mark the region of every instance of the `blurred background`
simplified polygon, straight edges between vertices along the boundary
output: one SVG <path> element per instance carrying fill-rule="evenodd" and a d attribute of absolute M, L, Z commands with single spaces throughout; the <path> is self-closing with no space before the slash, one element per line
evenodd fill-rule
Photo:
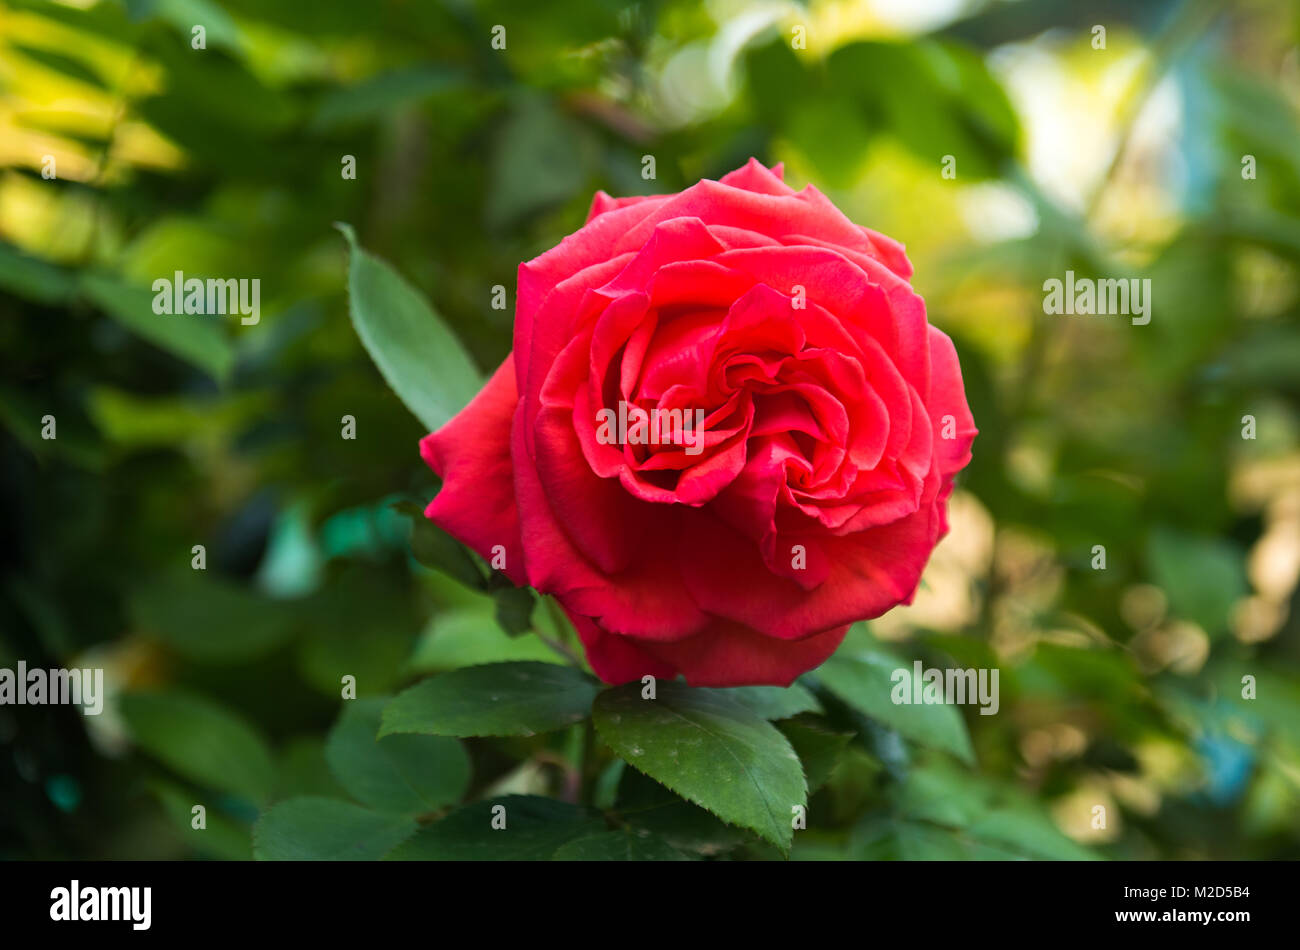
<path fill-rule="evenodd" d="M 1025 828 L 1027 856 L 1074 856 L 1058 839 L 1110 858 L 1300 858 L 1300 5 L 1282 0 L 1069 3 L 1064 0 L 851 0 L 803 3 L 402 0 L 0 0 L 0 667 L 103 666 L 114 695 L 98 718 L 69 707 L 0 707 L 0 858 L 246 858 L 258 810 L 289 795 L 334 793 L 323 747 L 339 709 L 339 670 L 355 674 L 360 696 L 385 696 L 424 673 L 497 658 L 559 659 L 531 632 L 515 637 L 491 597 L 413 559 L 404 501 L 427 502 L 437 484 L 416 453 L 422 429 L 381 380 L 348 322 L 342 221 L 419 288 L 487 372 L 509 352 L 515 268 L 581 225 L 592 195 L 670 192 L 757 158 L 823 190 L 854 220 L 905 242 L 932 321 L 956 340 L 979 436 L 917 603 L 870 624 L 874 636 L 929 664 L 1001 668 L 1001 709 L 995 717 L 964 710 L 978 766 L 912 754 L 885 728 L 847 746 L 796 840 L 795 858 L 951 857 L 943 835 L 991 801 L 1034 810 L 1044 824 Z M 565 735 L 473 744 L 474 796 L 501 789 L 560 794 Z M 150 283 L 179 270 L 189 276 L 261 279 L 261 319 L 154 316 Z M 1043 281 L 1078 276 L 1151 278 L 1152 320 L 1044 314 Z M 190 833 L 192 801 L 208 802 L 208 832 Z M 504 285 L 510 308 L 492 309 L 493 286 Z M 356 418 L 356 439 L 340 438 L 342 416 Z"/>

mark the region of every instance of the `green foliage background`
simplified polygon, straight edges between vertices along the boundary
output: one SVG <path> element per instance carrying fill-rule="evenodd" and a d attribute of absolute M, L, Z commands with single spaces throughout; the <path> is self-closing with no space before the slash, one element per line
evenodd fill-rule
<path fill-rule="evenodd" d="M 806 782 L 809 828 L 793 835 L 793 858 L 1271 858 L 1300 856 L 1300 68 L 1300 13 L 1289 2 L 969 3 L 932 29 L 898 31 L 868 4 L 375 2 L 269 0 L 0 0 L 0 430 L 5 537 L 0 588 L 0 666 L 103 666 L 119 689 L 97 719 L 66 708 L 0 706 L 0 857 L 240 858 L 265 857 L 779 858 L 785 833 L 709 785 L 708 763 L 637 762 L 683 798 L 625 765 L 647 751 L 618 718 L 625 692 L 600 694 L 592 727 L 583 720 L 598 688 L 565 663 L 576 642 L 553 606 L 493 585 L 475 560 L 417 517 L 437 486 L 415 451 L 425 429 L 388 386 L 348 320 L 348 245 L 332 223 L 350 222 L 377 282 L 405 279 L 405 305 L 451 328 L 435 374 L 411 384 L 454 402 L 509 352 L 512 311 L 490 307 L 494 284 L 514 292 L 514 269 L 580 225 L 596 188 L 619 194 L 672 191 L 759 158 L 827 192 L 853 219 L 906 242 L 932 321 L 956 339 L 980 438 L 954 504 L 954 526 L 914 607 L 855 630 L 842 652 L 792 690 L 723 695 L 661 683 L 662 702 L 753 754 L 780 806 Z M 876 701 L 892 667 L 913 661 L 1001 669 L 1001 710 L 893 707 Z M 1042 281 L 1065 273 L 1152 278 L 1153 321 L 1043 315 Z M 149 284 L 180 269 L 188 276 L 260 277 L 262 321 L 153 315 Z M 510 682 L 466 683 L 447 671 L 494 661 L 553 686 L 552 704 L 495 719 L 471 700 Z M 481 833 L 502 801 L 512 817 L 508 840 Z M 340 702 L 341 675 L 356 676 L 359 700 Z M 790 747 L 803 765 L 793 777 L 774 752 Z M 207 571 L 189 569 L 194 544 L 206 545 Z M 207 830 L 190 827 L 193 804 L 207 807 Z M 206 25 L 206 50 L 191 48 L 192 25 Z M 57 440 L 40 437 L 44 415 L 57 417 Z M 356 440 L 339 438 L 344 415 L 356 418 Z M 495 24 L 507 27 L 506 50 L 490 46 Z"/>

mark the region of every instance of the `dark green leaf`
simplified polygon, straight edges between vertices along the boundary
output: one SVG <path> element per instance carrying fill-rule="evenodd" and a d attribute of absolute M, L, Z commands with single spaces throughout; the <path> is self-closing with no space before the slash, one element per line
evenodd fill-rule
<path fill-rule="evenodd" d="M 438 429 L 469 402 L 482 386 L 483 380 L 465 349 L 422 296 L 387 264 L 360 248 L 351 226 L 339 224 L 352 252 L 349 273 L 350 314 L 357 332 L 370 355 L 393 390 L 429 431 Z"/>
<path fill-rule="evenodd" d="M 758 686 L 736 687 L 720 690 L 723 694 L 745 706 L 764 718 L 769 720 L 786 719 L 807 712 L 822 712 L 821 707 L 813 693 L 801 684 L 796 683 L 788 687 L 770 686 Z"/>
<path fill-rule="evenodd" d="M 594 679 L 575 669 L 537 662 L 526 661 L 489 664 L 455 670 L 432 677 L 401 693 L 384 709 L 381 734 L 408 733 L 462 737 L 479 736 L 529 736 L 571 725 L 586 718 L 600 686 Z"/>
<path fill-rule="evenodd" d="M 605 831 L 604 822 L 593 812 L 564 802 L 537 796 L 507 796 L 468 805 L 425 827 L 410 841 L 391 856 L 395 860 L 544 860 L 552 857 L 559 848 L 571 840 L 587 837 Z"/>
<path fill-rule="evenodd" d="M 537 602 L 530 588 L 499 587 L 493 594 L 495 609 L 495 619 L 502 630 L 511 636 L 519 636 L 532 630 L 532 614 Z"/>
<path fill-rule="evenodd" d="M 592 710 L 601 737 L 629 764 L 727 821 L 753 830 L 787 853 L 791 842 L 793 806 L 806 805 L 806 783 L 796 755 L 783 734 L 740 702 L 727 698 L 721 690 L 694 689 L 679 683 L 659 683 L 655 699 L 641 699 L 641 683 L 634 683 L 601 692 Z"/>
<path fill-rule="evenodd" d="M 576 861 L 681 861 L 690 859 L 662 840 L 651 835 L 625 831 L 610 831 L 573 840 L 559 848 L 553 856 L 553 860 Z"/>
<path fill-rule="evenodd" d="M 677 849 L 707 856 L 722 854 L 755 839 L 752 833 L 727 824 L 706 810 L 677 796 L 662 785 L 618 759 L 616 764 L 622 768 L 617 790 L 615 812 L 619 821 L 636 831 L 652 834 Z"/>

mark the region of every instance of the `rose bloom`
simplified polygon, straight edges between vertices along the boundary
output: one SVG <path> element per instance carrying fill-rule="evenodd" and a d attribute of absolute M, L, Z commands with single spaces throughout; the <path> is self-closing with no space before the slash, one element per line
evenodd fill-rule
<path fill-rule="evenodd" d="M 953 344 L 927 321 L 924 303 L 907 282 L 913 270 L 898 242 L 852 223 L 812 185 L 796 193 L 782 181 L 782 170 L 753 161 L 718 181 L 704 180 L 677 194 L 616 199 L 597 192 L 585 226 L 519 269 L 513 352 L 464 411 L 421 442 L 422 456 L 444 482 L 425 514 L 487 559 L 500 544 L 508 578 L 555 596 L 573 621 L 594 671 L 608 683 L 681 675 L 692 685 L 787 684 L 831 655 L 851 624 L 911 601 L 931 551 L 947 530 L 946 503 L 976 433 Z M 639 411 L 704 423 L 703 432 L 663 424 L 654 439 L 634 423 Z"/>

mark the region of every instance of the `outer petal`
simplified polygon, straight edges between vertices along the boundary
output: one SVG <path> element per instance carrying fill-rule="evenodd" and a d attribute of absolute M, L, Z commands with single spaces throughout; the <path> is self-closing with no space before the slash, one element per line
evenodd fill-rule
<path fill-rule="evenodd" d="M 812 632 L 876 617 L 900 603 L 910 603 L 941 528 L 941 518 L 931 496 L 921 510 L 897 522 L 844 537 L 828 537 L 823 543 L 828 573 L 824 582 L 809 592 L 793 581 L 770 574 L 754 544 L 720 520 L 692 532 L 679 548 L 683 574 L 693 597 L 703 609 L 779 639 L 798 639 Z M 938 492 L 937 474 L 933 481 Z"/>
<path fill-rule="evenodd" d="M 543 300 L 531 307 L 525 305 L 523 264 L 520 270 L 520 291 L 514 329 L 514 354 L 519 395 L 528 408 L 527 415 L 530 427 L 537 413 L 536 399 L 553 363 L 581 326 L 594 321 L 609 303 L 609 298 L 596 294 L 592 288 L 600 286 L 620 271 L 634 255 L 628 253 L 590 266 L 568 278 L 548 292 Z M 530 429 L 527 436 L 532 449 Z"/>
<path fill-rule="evenodd" d="M 794 191 L 783 183 L 783 163 L 778 163 L 769 170 L 752 157 L 745 165 L 719 179 L 721 183 L 759 193 L 782 195 L 792 195 Z M 607 212 L 636 205 L 646 205 L 647 213 L 654 205 L 670 198 L 671 194 L 655 195 L 637 195 L 622 197 L 613 197 L 601 190 L 594 195 L 586 223 Z M 869 240 L 872 236 L 883 237 L 863 229 Z M 896 243 L 885 237 L 890 244 Z"/>
<path fill-rule="evenodd" d="M 801 674 L 820 665 L 837 649 L 849 628 L 842 626 L 795 641 L 774 639 L 735 623 L 718 621 L 704 632 L 693 637 L 670 643 L 655 643 L 644 646 L 647 652 L 671 663 L 691 686 L 722 687 L 766 684 L 787 686 Z"/>
<path fill-rule="evenodd" d="M 512 357 L 507 357 L 476 397 L 442 428 L 420 440 L 422 458 L 443 480 L 443 487 L 424 512 L 426 516 L 490 561 L 494 545 L 504 545 L 506 553 L 505 574 L 518 585 L 524 583 L 526 575 L 515 496 L 510 444 L 513 419 L 518 398 Z"/>
<path fill-rule="evenodd" d="M 971 459 L 971 445 L 978 432 L 968 405 L 956 352 L 950 338 L 934 326 L 929 328 L 932 369 L 930 398 L 927 403 L 936 438 L 935 445 L 936 460 L 943 475 L 951 475 L 965 467 Z M 950 428 L 945 416 L 952 416 Z M 945 431 L 951 431 L 951 438 L 945 435 Z"/>
<path fill-rule="evenodd" d="M 636 681 L 647 675 L 670 680 L 681 674 L 691 686 L 724 687 L 751 685 L 788 685 L 803 673 L 820 665 L 839 647 L 849 627 L 839 627 L 795 641 L 776 640 L 728 621 L 717 621 L 699 635 L 673 642 L 649 641 L 612 635 L 587 617 L 569 613 L 594 670 L 603 681 L 614 684 Z"/>
<path fill-rule="evenodd" d="M 601 189 L 595 194 L 585 223 L 589 223 L 595 218 L 604 213 L 622 208 L 649 203 L 656 203 L 665 199 L 666 195 L 638 195 L 622 197 L 613 197 Z M 649 204 L 645 209 L 648 213 L 654 204 Z"/>
<path fill-rule="evenodd" d="M 639 680 L 646 675 L 672 680 L 676 674 L 675 668 L 666 661 L 653 657 L 639 646 L 639 642 L 629 638 L 610 634 L 589 618 L 566 610 L 584 646 L 588 661 L 595 672 L 605 683 L 618 684 Z"/>
<path fill-rule="evenodd" d="M 751 157 L 745 165 L 719 179 L 720 183 L 762 194 L 787 196 L 795 193 L 783 180 L 783 164 L 779 163 L 770 170 L 755 159 Z"/>

